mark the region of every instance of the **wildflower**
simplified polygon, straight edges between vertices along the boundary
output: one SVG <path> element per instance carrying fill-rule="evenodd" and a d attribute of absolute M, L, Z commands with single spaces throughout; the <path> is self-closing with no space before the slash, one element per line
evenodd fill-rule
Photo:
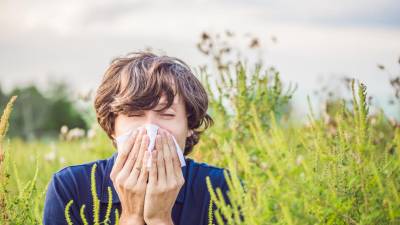
<path fill-rule="evenodd" d="M 81 139 L 82 138 L 85 136 L 85 131 L 83 129 L 79 128 L 74 128 L 70 130 L 68 131 L 70 132 L 68 132 L 66 140 L 68 141 Z"/>
<path fill-rule="evenodd" d="M 260 168 L 265 171 L 266 170 L 269 168 L 269 164 L 265 162 L 263 162 L 260 164 Z"/>
<path fill-rule="evenodd" d="M 303 162 L 304 158 L 302 155 L 298 155 L 300 156 L 297 156 L 296 161 L 296 165 L 301 166 L 299 165 Z"/>
<path fill-rule="evenodd" d="M 258 160 L 258 157 L 256 155 L 252 155 L 250 158 L 250 161 L 255 162 L 259 161 Z"/>
<path fill-rule="evenodd" d="M 66 159 L 64 157 L 60 157 L 59 160 L 60 165 L 61 164 L 65 164 L 66 163 Z"/>
<path fill-rule="evenodd" d="M 44 159 L 47 161 L 51 162 L 55 160 L 56 158 L 56 151 L 52 151 L 50 152 L 46 154 L 45 153 Z"/>
<path fill-rule="evenodd" d="M 65 125 L 63 125 L 60 130 L 59 139 L 62 140 L 66 140 L 66 137 L 68 133 L 68 127 Z"/>
<path fill-rule="evenodd" d="M 91 128 L 91 130 L 90 128 L 87 132 L 87 138 L 89 139 L 93 139 L 94 138 L 96 134 L 95 130 Z"/>

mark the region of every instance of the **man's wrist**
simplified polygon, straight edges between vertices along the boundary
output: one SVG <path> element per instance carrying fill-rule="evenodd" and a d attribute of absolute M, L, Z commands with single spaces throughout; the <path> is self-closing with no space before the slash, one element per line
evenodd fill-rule
<path fill-rule="evenodd" d="M 142 218 L 135 216 L 131 216 L 122 214 L 120 218 L 119 223 L 121 225 L 143 225 L 145 224 L 143 218 Z"/>
<path fill-rule="evenodd" d="M 146 221 L 146 224 L 149 225 L 174 225 L 172 218 L 164 220 L 152 220 Z"/>

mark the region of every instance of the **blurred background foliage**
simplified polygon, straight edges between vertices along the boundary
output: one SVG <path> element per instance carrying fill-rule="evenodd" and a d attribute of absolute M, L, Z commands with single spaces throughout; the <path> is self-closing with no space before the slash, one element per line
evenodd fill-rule
<path fill-rule="evenodd" d="M 221 224 L 221 217 L 228 218 L 228 224 L 400 224 L 400 123 L 398 119 L 387 116 L 385 110 L 372 104 L 365 85 L 348 77 L 342 79 L 348 97 L 339 97 L 334 90 L 322 87 L 316 95 L 323 99 L 315 109 L 309 101 L 309 113 L 304 121 L 293 117 L 292 98 L 297 86 L 281 82 L 279 71 L 272 66 L 267 67 L 261 58 L 249 62 L 242 49 L 229 42 L 238 35 L 227 31 L 222 33 L 202 33 L 196 46 L 209 62 L 194 69 L 196 74 L 205 86 L 210 98 L 209 112 L 216 123 L 204 133 L 197 147 L 188 157 L 217 166 L 227 168 L 233 176 L 227 177 L 230 190 L 231 205 L 227 205 L 209 182 L 209 189 L 216 212 L 210 223 Z M 107 158 L 115 151 L 108 138 L 96 123 L 92 105 L 93 97 L 91 93 L 79 97 L 72 94 L 66 85 L 61 82 L 52 86 L 52 90 L 40 91 L 34 86 L 12 90 L 9 94 L 1 92 L 1 107 L 5 106 L 11 95 L 19 95 L 11 114 L 9 136 L 3 141 L 0 160 L 0 205 L 4 210 L 0 211 L 0 224 L 36 224 L 41 222 L 46 185 L 53 173 L 67 166 Z M 399 87 L 400 73 L 387 72 L 384 65 L 377 65 L 383 72 L 389 74 L 388 81 L 393 89 L 393 95 L 388 101 L 400 110 Z M 248 52 L 257 52 L 262 43 L 255 37 L 248 37 L 245 42 Z M 36 164 L 36 171 L 31 168 Z M 240 185 L 239 178 L 245 186 Z"/>
<path fill-rule="evenodd" d="M 39 88 L 32 84 L 25 87 L 16 87 L 8 93 L 4 93 L 0 87 L 0 105 L 5 106 L 10 97 L 16 95 L 19 97 L 14 106 L 14 111 L 11 116 L 10 121 L 10 128 L 8 133 L 11 138 L 17 137 L 26 140 L 57 138 L 60 132 L 60 128 L 64 125 L 71 127 L 78 127 L 84 129 L 88 128 L 87 122 L 82 114 L 78 109 L 75 103 L 70 90 L 66 83 L 59 81 L 51 84 L 49 90 L 39 90 Z"/>

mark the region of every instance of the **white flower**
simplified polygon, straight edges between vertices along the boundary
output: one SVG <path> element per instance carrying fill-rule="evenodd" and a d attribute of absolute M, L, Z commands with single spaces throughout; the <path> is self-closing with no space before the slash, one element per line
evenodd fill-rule
<path fill-rule="evenodd" d="M 260 166 L 262 170 L 267 170 L 269 167 L 268 163 L 264 162 L 262 162 Z"/>
<path fill-rule="evenodd" d="M 66 160 L 64 157 L 60 157 L 59 159 L 59 163 L 62 164 L 63 164 L 67 161 Z"/>
<path fill-rule="evenodd" d="M 65 125 L 63 125 L 60 130 L 60 133 L 63 135 L 67 134 L 68 130 L 68 127 Z"/>
<path fill-rule="evenodd" d="M 70 130 L 67 135 L 67 141 L 74 140 L 76 140 L 84 137 L 85 135 L 85 131 L 82 129 L 78 128 L 74 128 Z"/>
<path fill-rule="evenodd" d="M 305 158 L 301 155 L 299 155 L 296 159 L 296 165 L 298 165 L 299 166 L 302 162 L 304 159 Z"/>
<path fill-rule="evenodd" d="M 47 161 L 51 162 L 55 160 L 56 156 L 56 151 L 52 151 L 44 155 L 44 159 Z"/>
<path fill-rule="evenodd" d="M 91 128 L 91 130 L 90 128 L 87 132 L 87 138 L 89 139 L 93 139 L 94 138 L 96 134 L 95 130 Z"/>

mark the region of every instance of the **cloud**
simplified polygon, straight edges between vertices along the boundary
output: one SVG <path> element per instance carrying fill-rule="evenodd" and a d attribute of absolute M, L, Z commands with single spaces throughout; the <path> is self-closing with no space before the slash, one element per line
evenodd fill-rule
<path fill-rule="evenodd" d="M 302 1 L 282 0 L 278 1 L 264 0 L 170 0 L 140 0 L 134 1 L 88 0 L 84 1 L 76 0 L 65 1 L 57 0 L 18 0 L 16 1 L 0 1 L 0 25 L 6 35 L 20 34 L 32 30 L 51 30 L 61 35 L 78 35 L 89 32 L 98 32 L 102 35 L 109 33 L 113 35 L 140 35 L 144 33 L 154 35 L 171 33 L 171 29 L 185 28 L 189 31 L 201 29 L 210 25 L 217 27 L 224 27 L 239 25 L 272 23 L 311 24 L 324 26 L 385 27 L 400 28 L 400 5 L 397 0 L 363 0 L 341 1 L 326 1 L 308 0 Z"/>
<path fill-rule="evenodd" d="M 267 46 L 266 63 L 276 66 L 285 80 L 299 83 L 299 93 L 308 94 L 317 86 L 316 77 L 320 75 L 331 78 L 333 74 L 347 74 L 367 81 L 372 92 L 382 94 L 387 88 L 385 81 L 379 77 L 380 71 L 376 70 L 376 63 L 389 63 L 388 68 L 396 68 L 391 62 L 398 58 L 400 46 L 399 41 L 400 35 L 400 4 L 396 4 L 399 0 L 383 0 L 323 1 L 309 0 L 305 1 L 233 0 L 198 0 L 150 1 L 72 0 L 68 1 L 50 0 L 18 1 L 0 1 L 0 24 L 2 31 L 0 38 L 0 74 L 3 84 L 10 87 L 15 84 L 33 81 L 45 83 L 48 76 L 61 77 L 69 80 L 78 89 L 86 89 L 95 87 L 111 58 L 128 52 L 150 46 L 182 59 L 195 67 L 201 59 L 194 46 L 202 30 L 221 31 L 229 28 L 237 33 L 250 32 L 260 37 L 263 45 L 272 33 L 277 36 L 279 41 L 277 45 Z"/>
<path fill-rule="evenodd" d="M 151 6 L 148 1 L 105 1 L 101 2 L 95 1 L 92 5 L 87 5 L 81 13 L 80 17 L 80 21 L 85 25 L 90 25 L 94 23 L 103 23 L 107 24 L 111 22 L 114 22 L 119 19 L 129 14 L 134 14 L 138 12 L 143 11 L 149 10 L 149 6 Z"/>
<path fill-rule="evenodd" d="M 306 23 L 326 25 L 353 26 L 379 26 L 400 27 L 400 5 L 398 0 L 350 0 L 352 1 L 338 0 L 334 1 L 306 0 L 301 1 L 285 0 L 276 1 L 268 0 L 224 0 L 225 4 L 235 4 L 244 7 L 252 7 L 259 12 L 258 15 L 267 21 L 299 23 Z"/>

